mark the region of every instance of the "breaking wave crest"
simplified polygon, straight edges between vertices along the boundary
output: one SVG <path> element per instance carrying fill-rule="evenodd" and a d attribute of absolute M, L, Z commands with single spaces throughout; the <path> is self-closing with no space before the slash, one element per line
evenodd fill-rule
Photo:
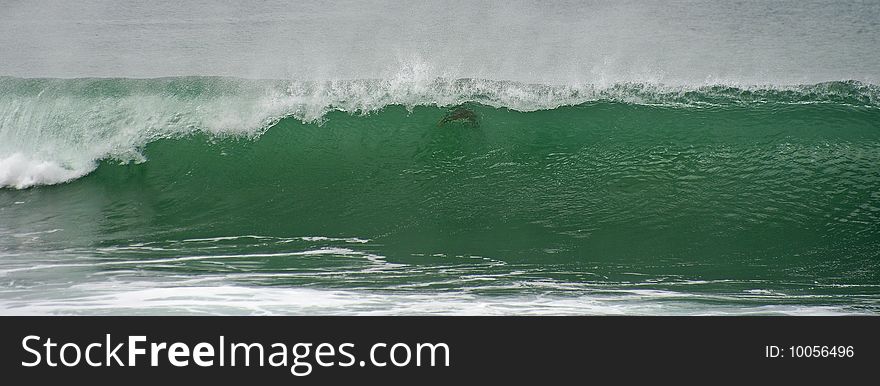
<path fill-rule="evenodd" d="M 681 109 L 718 109 L 755 106 L 828 104 L 856 109 L 875 109 L 880 106 L 880 86 L 853 81 L 830 82 L 810 85 L 722 85 L 670 86 L 646 83 L 626 83 L 607 85 L 548 85 L 481 79 L 455 79 L 427 76 L 428 72 L 410 69 L 387 79 L 346 80 L 328 81 L 256 80 L 214 77 L 182 77 L 149 79 L 101 78 L 73 79 L 32 79 L 0 77 L 0 188 L 24 188 L 68 182 L 92 172 L 101 160 L 114 160 L 122 162 L 145 162 L 141 149 L 153 141 L 201 133 L 211 136 L 256 138 L 281 119 L 290 117 L 306 123 L 322 124 L 328 112 L 339 111 L 354 114 L 368 114 L 393 105 L 442 107 L 470 103 L 525 112 L 602 102 Z"/>

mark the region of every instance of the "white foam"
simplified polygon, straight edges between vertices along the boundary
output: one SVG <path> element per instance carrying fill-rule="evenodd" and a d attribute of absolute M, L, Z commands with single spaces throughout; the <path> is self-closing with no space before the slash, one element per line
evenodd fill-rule
<path fill-rule="evenodd" d="M 540 315 L 840 315 L 865 313 L 839 307 L 796 305 L 738 305 L 724 304 L 713 305 L 677 299 L 668 293 L 659 298 L 653 293 L 645 293 L 638 296 L 612 296 L 590 295 L 568 297 L 532 295 L 498 296 L 473 295 L 465 292 L 417 293 L 390 293 L 349 290 L 332 290 L 301 288 L 251 287 L 231 285 L 207 285 L 193 282 L 191 286 L 159 287 L 147 282 L 117 283 L 110 282 L 102 284 L 84 284 L 65 289 L 59 293 L 49 290 L 42 291 L 40 297 L 24 296 L 17 299 L 9 294 L 0 300 L 0 315 L 136 314 L 159 315 L 171 314 L 252 315 Z"/>
<path fill-rule="evenodd" d="M 35 159 L 21 153 L 15 153 L 5 157 L 0 157 L 0 187 L 13 187 L 19 189 L 27 188 L 36 185 L 48 185 L 62 183 L 84 176 L 93 170 L 95 166 L 94 163 L 89 167 L 74 169 L 63 166 L 54 161 Z"/>

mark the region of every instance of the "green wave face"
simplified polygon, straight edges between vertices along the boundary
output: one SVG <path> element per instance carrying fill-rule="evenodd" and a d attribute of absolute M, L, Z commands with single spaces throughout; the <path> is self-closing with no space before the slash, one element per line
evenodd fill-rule
<path fill-rule="evenodd" d="M 0 190 L 0 265 L 6 309 L 42 312 L 32 297 L 65 296 L 80 300 L 52 312 L 93 312 L 127 309 L 126 300 L 109 296 L 108 282 L 120 283 L 140 296 L 139 312 L 255 312 L 237 300 L 244 292 L 259 312 L 526 313 L 673 313 L 878 312 L 880 288 L 880 115 L 872 85 L 837 83 L 789 89 L 709 88 L 656 92 L 641 84 L 610 89 L 564 91 L 575 105 L 543 106 L 530 112 L 485 84 L 459 100 L 441 92 L 384 105 L 330 104 L 316 122 L 294 112 L 306 105 L 287 105 L 283 119 L 252 119 L 276 123 L 231 134 L 199 128 L 175 130 L 172 120 L 153 127 L 155 133 L 131 143 L 139 161 L 122 163 L 111 148 L 93 172 L 66 184 Z M 150 305 L 151 291 L 163 286 L 179 287 L 181 303 Z M 463 103 L 478 119 L 439 124 L 452 108 L 444 106 Z M 203 101 L 203 90 L 174 95 L 174 99 Z M 194 298 L 215 296 L 203 310 Z M 559 88 L 538 95 L 561 95 Z M 197 296 L 185 288 L 201 288 Z"/>

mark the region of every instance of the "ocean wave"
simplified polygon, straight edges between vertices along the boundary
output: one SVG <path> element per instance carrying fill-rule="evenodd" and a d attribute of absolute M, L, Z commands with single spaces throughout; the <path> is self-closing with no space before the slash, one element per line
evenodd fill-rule
<path fill-rule="evenodd" d="M 99 161 L 143 162 L 142 148 L 153 141 L 199 133 L 220 137 L 256 138 L 281 119 L 292 118 L 307 123 L 322 124 L 329 112 L 338 111 L 353 114 L 370 114 L 388 106 L 401 105 L 411 109 L 416 106 L 451 106 L 470 103 L 525 112 L 602 102 L 684 109 L 725 108 L 776 105 L 826 104 L 856 108 L 880 108 L 880 86 L 853 81 L 830 82 L 810 85 L 735 85 L 715 84 L 680 86 L 644 83 L 627 83 L 608 85 L 547 85 L 483 79 L 453 79 L 429 76 L 427 71 L 409 69 L 387 79 L 343 80 L 321 82 L 285 80 L 255 80 L 215 77 L 185 77 L 146 79 L 102 78 L 66 79 L 32 79 L 0 77 L 0 187 L 23 189 L 34 186 L 64 183 L 88 174 L 96 168 Z"/>

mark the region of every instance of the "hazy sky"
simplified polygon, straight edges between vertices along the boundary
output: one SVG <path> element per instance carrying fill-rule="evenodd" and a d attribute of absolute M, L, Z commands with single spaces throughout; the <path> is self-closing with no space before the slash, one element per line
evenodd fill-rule
<path fill-rule="evenodd" d="M 368 78 L 397 76 L 408 71 L 427 76 L 474 77 L 554 83 L 600 83 L 630 81 L 677 83 L 731 82 L 736 83 L 803 83 L 847 79 L 880 81 L 880 1 L 850 2 L 826 1 L 701 1 L 675 2 L 559 1 L 549 5 L 534 1 L 436 1 L 420 2 L 380 1 L 292 2 L 272 0 L 257 2 L 221 1 L 155 1 L 143 2 L 108 0 L 60 1 L 0 1 L 0 75 L 68 77 L 95 76 L 153 77 L 179 75 L 222 75 L 265 78 Z"/>

